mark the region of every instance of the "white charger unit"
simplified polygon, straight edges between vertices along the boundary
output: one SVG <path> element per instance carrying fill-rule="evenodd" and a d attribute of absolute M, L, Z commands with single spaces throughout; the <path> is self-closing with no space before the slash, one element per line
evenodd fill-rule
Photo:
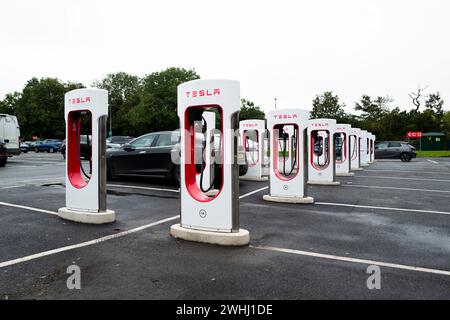
<path fill-rule="evenodd" d="M 308 125 L 309 111 L 300 109 L 271 110 L 267 115 L 267 123 L 271 148 L 270 171 L 270 186 L 269 195 L 266 195 L 262 198 L 267 201 L 285 203 L 313 203 L 314 199 L 307 196 L 307 189 L 306 185 L 307 177 L 306 154 L 306 132 Z M 288 160 L 288 163 L 283 162 Z"/>
<path fill-rule="evenodd" d="M 308 133 L 308 172 L 309 184 L 328 185 L 339 185 L 340 183 L 335 180 L 335 147 L 336 119 L 314 119 L 309 120 Z"/>

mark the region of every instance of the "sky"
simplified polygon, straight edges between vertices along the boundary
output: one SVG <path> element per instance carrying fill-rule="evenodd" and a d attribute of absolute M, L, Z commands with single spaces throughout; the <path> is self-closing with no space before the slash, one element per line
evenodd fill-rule
<path fill-rule="evenodd" d="M 408 94 L 416 89 L 418 85 L 427 86 L 426 94 L 439 91 L 446 102 L 445 109 L 450 111 L 450 2 L 446 0 L 338 0 L 284 1 L 221 0 L 159 1 L 129 0 L 125 1 L 107 0 L 38 0 L 3 1 L 0 5 L 0 100 L 7 92 L 20 91 L 31 77 L 56 77 L 64 81 L 81 82 L 88 85 L 110 73 L 123 71 L 141 76 L 170 67 L 194 68 L 202 78 L 234 79 L 241 81 L 241 97 L 254 101 L 266 111 L 273 109 L 275 97 L 279 108 L 298 108 L 311 109 L 312 101 L 317 94 L 332 90 L 346 105 L 346 111 L 350 112 L 363 93 L 372 96 L 391 96 L 395 101 L 390 105 L 408 109 L 413 107 Z"/>

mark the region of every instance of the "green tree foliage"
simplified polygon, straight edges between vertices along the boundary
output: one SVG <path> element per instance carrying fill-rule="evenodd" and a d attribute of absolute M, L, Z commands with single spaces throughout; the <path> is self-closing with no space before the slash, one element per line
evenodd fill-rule
<path fill-rule="evenodd" d="M 177 88 L 179 84 L 200 78 L 194 70 L 188 70 L 180 68 L 170 68 L 163 71 L 151 73 L 143 78 L 140 93 L 140 100 L 138 104 L 132 107 L 126 116 L 126 121 L 132 124 L 123 133 L 137 136 L 144 133 L 163 130 L 173 130 L 179 128 L 179 119 L 177 115 Z"/>
<path fill-rule="evenodd" d="M 364 120 L 371 121 L 376 121 L 380 120 L 387 111 L 388 111 L 387 104 L 393 101 L 390 97 L 383 97 L 379 96 L 374 101 L 369 95 L 363 95 L 359 102 L 355 103 L 354 109 L 361 112 L 360 118 Z"/>
<path fill-rule="evenodd" d="M 327 91 L 320 95 L 317 95 L 313 102 L 313 108 L 310 115 L 310 119 L 324 118 L 328 118 L 335 119 L 341 123 L 348 118 L 344 111 L 345 104 L 339 102 L 339 98 L 336 94 L 335 96 L 332 91 Z"/>
<path fill-rule="evenodd" d="M 21 127 L 21 136 L 28 138 L 34 135 L 44 138 L 61 138 L 65 137 L 64 102 L 64 94 L 68 91 L 83 87 L 81 84 L 73 83 L 63 83 L 55 78 L 42 78 L 40 79 L 34 78 L 28 81 L 21 93 L 15 93 L 8 95 L 0 104 L 2 109 L 8 113 L 16 115 Z"/>
<path fill-rule="evenodd" d="M 265 118 L 265 113 L 261 110 L 259 106 L 255 106 L 254 102 L 251 101 L 246 99 L 241 99 L 241 104 L 240 117 L 239 115 L 240 120 L 257 119 L 264 120 Z"/>
<path fill-rule="evenodd" d="M 18 101 L 19 101 L 21 97 L 21 93 L 17 92 L 12 92 L 14 93 L 7 93 L 3 101 L 0 101 L 0 113 L 14 115 L 17 113 L 17 109 Z"/>
<path fill-rule="evenodd" d="M 112 121 L 112 129 L 113 133 L 123 133 L 129 131 L 128 128 L 132 125 L 127 116 L 131 109 L 135 106 L 139 104 L 141 100 L 142 82 L 139 77 L 123 72 L 112 74 L 108 74 L 103 80 L 94 82 L 93 86 L 98 88 L 107 90 L 109 94 L 109 105 L 110 111 L 109 115 L 110 117 L 109 121 Z"/>

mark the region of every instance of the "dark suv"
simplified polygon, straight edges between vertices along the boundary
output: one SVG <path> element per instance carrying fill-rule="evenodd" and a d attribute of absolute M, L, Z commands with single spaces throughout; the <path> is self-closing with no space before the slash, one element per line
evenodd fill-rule
<path fill-rule="evenodd" d="M 375 149 L 375 159 L 399 159 L 404 162 L 409 162 L 412 158 L 416 158 L 417 154 L 416 153 L 416 149 L 411 145 L 406 142 L 396 141 L 384 141 L 376 144 Z"/>
<path fill-rule="evenodd" d="M 3 138 L 0 138 L 0 167 L 4 167 L 6 165 L 8 157 L 7 154 L 6 147 L 4 143 Z"/>

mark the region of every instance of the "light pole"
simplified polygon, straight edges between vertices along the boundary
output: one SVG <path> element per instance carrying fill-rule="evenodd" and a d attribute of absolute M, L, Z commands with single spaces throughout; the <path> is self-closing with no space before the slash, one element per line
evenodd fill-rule
<path fill-rule="evenodd" d="M 277 109 L 277 98 L 274 98 L 275 108 L 276 111 Z"/>

